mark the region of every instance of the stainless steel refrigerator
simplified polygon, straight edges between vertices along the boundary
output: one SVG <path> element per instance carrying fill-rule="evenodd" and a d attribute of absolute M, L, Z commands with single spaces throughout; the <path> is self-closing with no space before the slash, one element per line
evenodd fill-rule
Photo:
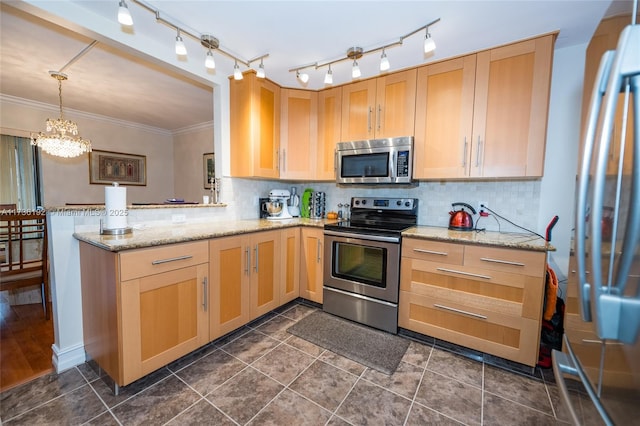
<path fill-rule="evenodd" d="M 574 260 L 577 265 L 575 295 L 581 324 L 565 323 L 563 351 L 552 351 L 554 373 L 562 398 L 575 424 L 585 422 L 584 407 L 577 395 L 587 395 L 595 407 L 591 421 L 601 419 L 603 424 L 640 424 L 640 26 L 634 23 L 623 30 L 615 50 L 606 52 L 602 58 L 592 92 L 583 145 L 583 151 L 578 177 Z"/>

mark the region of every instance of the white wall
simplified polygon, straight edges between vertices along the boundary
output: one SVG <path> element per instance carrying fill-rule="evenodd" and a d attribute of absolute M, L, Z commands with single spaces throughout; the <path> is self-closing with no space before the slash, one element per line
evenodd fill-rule
<path fill-rule="evenodd" d="M 180 131 L 174 134 L 173 156 L 173 168 L 175 177 L 174 193 L 176 198 L 180 198 L 191 201 L 202 202 L 202 195 L 209 195 L 209 190 L 204 188 L 204 177 L 203 154 L 214 152 L 214 134 L 213 122 L 208 122 L 198 126 Z"/>
<path fill-rule="evenodd" d="M 145 155 L 147 170 L 147 186 L 127 186 L 127 199 L 129 203 L 159 201 L 174 197 L 173 150 L 173 137 L 171 133 L 146 126 L 112 120 L 106 118 L 65 109 L 65 116 L 69 119 L 77 122 L 80 133 L 84 138 L 91 140 L 93 149 Z M 66 203 L 104 203 L 104 185 L 89 184 L 89 163 L 87 155 L 71 159 L 61 158 L 42 153 L 42 176 L 45 207 L 62 206 Z M 3 95 L 0 99 L 0 121 L 3 131 L 15 134 L 44 131 L 45 120 L 57 113 L 57 109 L 52 106 Z"/>

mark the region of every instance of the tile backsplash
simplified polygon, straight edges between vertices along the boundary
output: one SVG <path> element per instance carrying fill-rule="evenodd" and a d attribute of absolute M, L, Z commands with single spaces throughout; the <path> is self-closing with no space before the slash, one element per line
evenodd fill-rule
<path fill-rule="evenodd" d="M 416 186 L 339 186 L 334 183 L 315 182 L 309 183 L 270 181 L 232 178 L 224 178 L 222 185 L 222 201 L 228 204 L 225 215 L 239 219 L 250 219 L 258 217 L 257 198 L 267 196 L 270 189 L 289 189 L 296 186 L 299 196 L 307 188 L 326 193 L 326 210 L 338 211 L 337 203 L 350 203 L 351 197 L 364 196 L 373 196 L 401 198 L 416 198 L 420 200 L 418 221 L 419 225 L 447 226 L 453 202 L 464 202 L 476 209 L 480 201 L 486 202 L 491 209 L 501 216 L 518 225 L 542 234 L 544 230 L 536 230 L 540 197 L 540 180 L 449 182 L 421 182 Z M 526 232 L 493 215 L 481 218 L 475 214 L 474 221 L 478 227 L 493 231 Z"/>

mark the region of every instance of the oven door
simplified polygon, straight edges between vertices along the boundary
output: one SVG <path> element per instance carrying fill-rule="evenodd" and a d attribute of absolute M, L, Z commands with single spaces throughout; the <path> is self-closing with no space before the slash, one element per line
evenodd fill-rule
<path fill-rule="evenodd" d="M 362 295 L 397 304 L 399 295 L 400 238 L 387 236 L 365 235 L 346 232 L 325 231 L 324 236 L 326 261 L 324 265 L 324 286 Z"/>

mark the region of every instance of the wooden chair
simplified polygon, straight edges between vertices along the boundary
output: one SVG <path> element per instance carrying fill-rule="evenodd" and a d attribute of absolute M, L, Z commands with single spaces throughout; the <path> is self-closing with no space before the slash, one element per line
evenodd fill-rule
<path fill-rule="evenodd" d="M 41 285 L 42 301 L 46 319 L 49 319 L 49 285 L 47 247 L 48 249 L 46 216 L 44 212 L 28 213 L 0 214 L 0 245 L 4 246 L 4 256 L 0 255 L 0 291 L 11 290 L 30 286 Z"/>

